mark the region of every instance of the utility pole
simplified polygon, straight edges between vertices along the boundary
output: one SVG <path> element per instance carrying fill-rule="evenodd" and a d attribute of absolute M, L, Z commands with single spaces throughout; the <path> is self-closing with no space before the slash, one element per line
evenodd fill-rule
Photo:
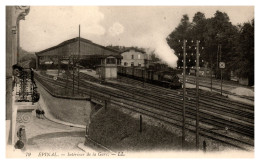
<path fill-rule="evenodd" d="M 66 87 L 65 85 L 66 90 L 65 88 L 65 92 L 67 95 L 68 87 L 68 79 L 69 73 L 70 69 L 69 71 L 70 63 L 70 56 L 68 56 L 68 63 L 67 68 L 66 81 Z"/>
<path fill-rule="evenodd" d="M 60 69 L 60 55 L 57 56 L 58 60 L 58 75 L 59 77 Z"/>
<path fill-rule="evenodd" d="M 217 80 L 218 75 L 219 71 L 218 73 L 219 67 L 219 49 L 220 47 L 218 43 L 217 56 L 217 69 L 215 75 L 217 76 L 215 77 Z"/>
<path fill-rule="evenodd" d="M 185 145 L 185 101 L 186 97 L 185 99 L 186 95 L 185 96 L 186 92 L 186 41 L 184 38 L 183 43 L 183 120 L 182 135 L 182 149 L 184 149 Z"/>
<path fill-rule="evenodd" d="M 78 45 L 79 43 L 78 54 L 78 71 L 77 69 L 78 77 L 78 95 L 79 93 L 79 67 L 80 53 L 80 24 L 79 27 L 79 40 Z"/>
<path fill-rule="evenodd" d="M 142 72 L 143 84 L 143 88 L 145 83 L 144 71 L 142 68 Z"/>
<path fill-rule="evenodd" d="M 221 97 L 222 95 L 222 89 L 223 77 L 222 73 L 223 69 L 221 69 Z M 221 53 L 222 50 L 221 49 L 222 48 L 220 43 L 220 52 L 219 51 L 220 55 L 220 62 L 221 60 L 222 51 Z M 218 66 L 219 66 L 219 65 L 218 64 Z"/>
<path fill-rule="evenodd" d="M 213 80 L 212 76 L 213 72 L 212 74 L 213 71 L 212 68 L 213 70 L 213 66 L 212 59 L 213 53 L 211 53 L 211 93 L 212 91 Z"/>
<path fill-rule="evenodd" d="M 72 63 L 73 76 L 73 97 L 74 95 L 74 71 L 75 63 L 74 58 L 74 54 L 72 54 L 72 58 L 73 64 Z"/>
<path fill-rule="evenodd" d="M 199 42 L 197 39 L 196 45 L 197 49 L 196 47 L 196 149 L 199 150 Z"/>

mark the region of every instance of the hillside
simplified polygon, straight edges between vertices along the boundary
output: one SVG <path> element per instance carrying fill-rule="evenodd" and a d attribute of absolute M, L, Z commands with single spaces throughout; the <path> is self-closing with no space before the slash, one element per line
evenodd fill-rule
<path fill-rule="evenodd" d="M 35 53 L 33 52 L 29 52 L 25 50 L 24 51 L 21 47 L 20 50 L 20 62 L 22 62 L 27 61 L 32 59 L 30 58 L 36 59 Z"/>
<path fill-rule="evenodd" d="M 20 55 L 19 62 L 22 67 L 27 68 L 36 68 L 36 57 L 34 52 L 29 52 L 20 48 Z"/>

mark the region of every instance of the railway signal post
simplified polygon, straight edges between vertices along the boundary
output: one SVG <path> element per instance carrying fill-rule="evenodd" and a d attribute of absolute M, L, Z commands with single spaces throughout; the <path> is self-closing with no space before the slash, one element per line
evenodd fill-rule
<path fill-rule="evenodd" d="M 186 92 L 186 44 L 187 40 L 184 39 L 183 42 L 183 120 L 182 135 L 182 149 L 184 149 L 185 139 L 185 111 L 186 113 L 185 108 L 185 98 L 186 94 L 185 96 Z"/>
<path fill-rule="evenodd" d="M 196 45 L 197 49 L 196 47 L 196 148 L 198 151 L 199 147 L 199 42 L 201 42 L 197 40 Z"/>
<path fill-rule="evenodd" d="M 223 79 L 222 72 L 225 67 L 225 63 L 224 62 L 220 62 L 219 65 L 220 70 L 221 68 L 221 96 L 222 94 L 222 87 Z"/>
<path fill-rule="evenodd" d="M 224 62 L 219 62 L 219 67 L 221 71 L 221 97 L 222 95 L 222 83 L 223 81 L 222 72 L 225 67 L 225 63 Z M 219 52 L 219 56 L 220 54 L 219 60 L 221 61 L 222 59 L 221 60 L 222 54 L 221 45 L 220 43 Z"/>

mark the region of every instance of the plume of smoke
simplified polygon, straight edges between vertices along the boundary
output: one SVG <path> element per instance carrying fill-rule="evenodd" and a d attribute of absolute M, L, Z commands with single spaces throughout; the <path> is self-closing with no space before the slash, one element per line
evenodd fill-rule
<path fill-rule="evenodd" d="M 162 32 L 156 32 L 158 33 L 154 33 L 148 37 L 147 36 L 147 35 L 142 37 L 141 40 L 139 37 L 138 45 L 146 48 L 146 52 L 147 54 L 151 54 L 154 51 L 157 57 L 163 61 L 163 62 L 167 63 L 169 67 L 176 68 L 177 66 L 177 61 L 178 59 L 173 50 L 168 45 L 166 40 L 167 34 Z"/>
<path fill-rule="evenodd" d="M 157 39 L 158 38 L 155 42 L 155 47 L 154 45 L 155 51 L 155 52 L 160 59 L 165 62 L 171 67 L 173 67 L 171 68 L 177 67 L 177 62 L 178 58 L 177 57 L 174 53 L 174 52 L 169 46 L 167 43 L 166 39 L 164 38 L 167 38 L 163 35 L 158 34 L 158 35 Z"/>

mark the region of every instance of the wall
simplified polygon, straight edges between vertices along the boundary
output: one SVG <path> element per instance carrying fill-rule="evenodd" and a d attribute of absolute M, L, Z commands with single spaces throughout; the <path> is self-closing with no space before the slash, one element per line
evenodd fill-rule
<path fill-rule="evenodd" d="M 101 75 L 102 79 L 116 79 L 117 77 L 117 66 L 102 66 L 101 69 Z"/>
<path fill-rule="evenodd" d="M 13 79 L 12 70 L 12 66 L 18 63 L 17 58 L 18 54 L 17 50 L 19 49 L 19 42 L 18 38 L 19 32 L 19 21 L 25 17 L 29 12 L 29 6 L 7 6 L 5 7 L 6 17 L 6 120 L 14 120 L 12 117 L 12 109 L 13 111 L 12 102 L 12 94 L 13 86 L 12 81 L 13 83 L 12 77 Z M 8 140 L 10 145 L 12 138 L 13 134 L 11 129 Z M 11 121 L 8 121 L 11 123 L 11 127 L 15 125 L 15 122 Z"/>
<path fill-rule="evenodd" d="M 141 67 L 145 67 L 145 59 L 147 59 L 147 54 L 135 51 L 136 50 L 132 50 L 124 52 L 120 55 L 124 58 L 121 61 L 121 65 L 124 66 L 125 61 L 127 64 L 127 66 L 131 66 L 132 61 L 134 64 L 134 66 L 138 66 L 139 62 L 141 65 Z M 132 59 L 132 55 L 134 55 L 134 59 Z"/>
<path fill-rule="evenodd" d="M 6 120 L 11 120 L 12 112 L 12 65 L 16 64 L 15 63 L 14 60 L 15 62 L 16 46 L 16 34 L 14 34 L 13 35 L 12 30 L 14 15 L 14 7 L 8 6 L 6 8 Z"/>
<path fill-rule="evenodd" d="M 246 85 L 250 84 L 249 83 L 249 79 L 247 78 L 239 78 L 239 84 Z"/>

